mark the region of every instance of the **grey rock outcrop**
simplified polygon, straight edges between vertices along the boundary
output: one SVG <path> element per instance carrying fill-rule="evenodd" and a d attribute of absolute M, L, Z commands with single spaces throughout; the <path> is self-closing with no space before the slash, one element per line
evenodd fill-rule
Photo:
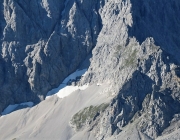
<path fill-rule="evenodd" d="M 179 94 L 180 88 L 178 78 L 179 67 L 174 64 L 175 59 L 167 53 L 161 50 L 161 48 L 155 45 L 153 38 L 148 38 L 140 45 L 134 42 L 134 39 L 130 41 L 131 43 L 125 47 L 121 47 L 122 52 L 123 52 L 130 57 L 127 58 L 124 56 L 119 57 L 119 64 L 117 65 L 118 69 L 114 68 L 115 71 L 118 71 L 112 79 L 111 75 L 108 79 L 104 79 L 100 82 L 108 82 L 112 86 L 108 91 L 111 95 L 114 91 L 117 96 L 112 100 L 109 106 L 104 113 L 98 114 L 100 115 L 90 126 L 90 130 L 95 133 L 97 139 L 107 139 L 113 135 L 120 135 L 124 128 L 133 123 L 136 122 L 134 126 L 138 131 L 148 138 L 152 139 L 156 138 L 164 133 L 163 131 L 168 128 L 176 115 L 180 113 L 180 109 Z M 134 43 L 133 50 L 130 49 Z M 96 79 L 95 71 L 94 76 Z M 97 126 L 93 126 L 94 123 Z M 178 123 L 179 119 L 176 120 Z M 140 139 L 141 137 L 137 138 Z"/>
<path fill-rule="evenodd" d="M 121 137 L 122 132 L 128 127 L 137 131 L 137 139 L 154 139 L 160 136 L 171 132 L 180 126 L 179 120 L 180 108 L 180 45 L 179 37 L 180 33 L 179 29 L 180 23 L 180 1 L 170 0 L 159 1 L 151 0 L 144 1 L 130 0 L 69 0 L 63 1 L 53 0 L 4 0 L 3 4 L 1 3 L 0 9 L 4 9 L 4 14 L 1 13 L 0 20 L 1 53 L 0 60 L 0 83 L 1 87 L 0 96 L 0 113 L 8 104 L 29 101 L 39 102 L 44 99 L 47 91 L 55 87 L 69 74 L 76 70 L 79 65 L 92 50 L 92 56 L 89 68 L 86 75 L 82 78 L 79 84 L 89 83 L 91 85 L 99 83 L 109 85 L 104 94 L 114 95 L 111 103 L 100 111 L 98 106 L 88 107 L 75 114 L 73 121 L 79 120 L 83 122 L 81 125 L 88 128 L 88 133 L 93 133 L 98 140 L 111 139 L 112 136 Z M 87 116 L 88 110 L 93 117 Z M 76 116 L 83 115 L 83 119 Z M 125 132 L 128 136 L 129 132 Z"/>
<path fill-rule="evenodd" d="M 84 83 L 88 82 L 93 83 L 109 83 L 109 87 L 108 91 L 111 95 L 116 93 L 117 97 L 113 99 L 111 103 L 105 112 L 100 118 L 96 120 L 96 127 L 92 126 L 97 139 L 107 139 L 112 135 L 120 135 L 124 128 L 133 122 L 138 121 L 134 127 L 145 137 L 149 139 L 154 139 L 168 131 L 170 126 L 172 127 L 171 123 L 174 118 L 180 112 L 179 103 L 179 96 L 180 92 L 179 81 L 179 66 L 180 62 L 179 51 L 180 51 L 178 38 L 179 34 L 178 28 L 179 19 L 172 15 L 179 12 L 180 3 L 167 1 L 167 3 L 157 3 L 154 1 L 132 1 L 110 1 L 106 2 L 104 8 L 100 13 L 102 20 L 103 27 L 99 35 L 95 49 L 93 49 L 93 58 L 92 56 L 89 72 L 83 80 Z M 175 29 L 178 35 L 169 35 L 175 33 Z M 167 14 L 161 15 L 160 11 Z"/>

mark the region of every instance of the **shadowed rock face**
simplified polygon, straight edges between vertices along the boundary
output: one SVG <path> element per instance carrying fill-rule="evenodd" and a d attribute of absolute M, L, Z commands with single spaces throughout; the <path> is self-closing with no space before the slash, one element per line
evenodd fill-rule
<path fill-rule="evenodd" d="M 0 50 L 1 54 L 0 59 L 0 67 L 1 65 L 0 74 L 1 77 L 0 82 L 1 86 L 0 97 L 1 97 L 0 104 L 0 113 L 8 104 L 21 103 L 19 102 L 31 101 L 38 102 L 43 99 L 47 92 L 58 85 L 66 76 L 76 70 L 79 65 L 87 56 L 95 45 L 97 37 L 101 29 L 101 22 L 98 11 L 100 6 L 101 6 L 100 1 L 94 0 L 90 2 L 82 1 L 46 0 L 31 0 L 33 1 L 25 0 L 4 0 L 0 6 L 1 12 L 0 21 L 0 33 L 1 41 Z"/>
<path fill-rule="evenodd" d="M 176 67 L 178 68 L 175 68 L 175 74 L 178 75 L 176 76 L 180 78 L 180 67 Z"/>
<path fill-rule="evenodd" d="M 180 28 L 180 20 L 178 16 L 180 13 L 180 3 L 177 1 L 169 1 L 158 3 L 157 1 L 153 0 L 154 1 L 150 0 L 145 1 L 141 0 L 137 1 L 135 0 L 131 0 L 132 8 L 131 10 L 133 19 L 133 26 L 129 28 L 129 35 L 131 36 L 135 36 L 140 43 L 141 43 L 148 37 L 153 37 L 157 45 L 161 46 L 162 49 L 173 55 L 179 59 L 179 50 L 180 43 L 178 37 L 179 39 L 179 33 L 178 29 Z"/>
<path fill-rule="evenodd" d="M 0 13 L 0 34 L 1 40 L 0 53 L 0 84 L 1 88 L 0 93 L 0 112 L 9 104 L 18 103 L 28 101 L 38 102 L 44 99 L 47 92 L 61 83 L 64 78 L 71 73 L 76 70 L 80 63 L 92 52 L 91 64 L 85 77 L 81 79 L 80 84 L 88 83 L 92 84 L 103 83 L 109 84 L 107 92 L 110 94 L 117 95 L 106 109 L 97 116 L 92 122 L 93 126 L 85 126 L 91 128 L 92 132 L 96 132 L 96 139 L 105 139 L 113 135 L 120 135 L 122 130 L 132 122 L 136 121 L 135 125 L 136 129 L 144 135 L 153 139 L 164 133 L 165 129 L 168 129 L 174 121 L 180 112 L 179 104 L 180 94 L 180 88 L 179 84 L 180 72 L 179 66 L 180 62 L 180 42 L 179 38 L 180 34 L 179 28 L 180 24 L 180 2 L 175 0 L 158 2 L 154 0 L 149 0 L 145 1 L 141 0 L 113 0 L 109 1 L 99 0 L 31 0 L 5 0 L 1 3 L 0 8 L 5 13 Z"/>

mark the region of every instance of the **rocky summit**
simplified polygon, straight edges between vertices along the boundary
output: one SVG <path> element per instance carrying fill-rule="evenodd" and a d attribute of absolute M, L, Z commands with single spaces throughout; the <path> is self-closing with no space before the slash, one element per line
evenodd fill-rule
<path fill-rule="evenodd" d="M 0 88 L 0 139 L 6 140 L 39 140 L 43 139 L 52 140 L 113 140 L 117 139 L 126 140 L 175 140 L 180 139 L 180 46 L 180 1 L 176 0 L 165 0 L 163 1 L 151 0 L 45 0 L 0 0 Z M 24 102 L 35 104 L 30 106 Z"/>

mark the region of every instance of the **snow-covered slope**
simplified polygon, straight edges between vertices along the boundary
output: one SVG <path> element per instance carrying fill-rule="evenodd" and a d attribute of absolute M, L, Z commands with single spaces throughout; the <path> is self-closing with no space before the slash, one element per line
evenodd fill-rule
<path fill-rule="evenodd" d="M 10 105 L 4 110 L 0 119 L 0 130 L 1 139 L 8 139 L 25 140 L 23 139 L 32 140 L 38 140 L 42 139 L 47 140 L 51 139 L 54 140 L 70 140 L 89 139 L 91 140 L 96 139 L 94 134 L 89 134 L 85 131 L 88 129 L 83 130 L 83 132 L 77 133 L 75 128 L 73 128 L 70 122 L 74 114 L 83 109 L 90 106 L 98 106 L 105 103 L 109 104 L 111 100 L 114 96 L 107 92 L 106 93 L 108 85 L 101 85 L 97 84 L 88 86 L 87 84 L 80 86 L 80 82 L 84 77 L 86 73 L 87 69 L 83 69 L 81 70 L 77 70 L 64 79 L 64 81 L 60 84 L 58 88 L 53 89 L 48 92 L 45 100 L 38 104 L 34 106 L 32 102 Z"/>
<path fill-rule="evenodd" d="M 79 90 L 75 91 L 70 95 L 62 99 L 56 96 L 52 96 L 47 99 L 39 104 L 31 108 L 28 108 L 15 111 L 3 117 L 0 117 L 0 138 L 4 140 L 11 140 L 15 138 L 18 140 L 25 140 L 23 139 L 32 140 L 42 140 L 40 139 L 47 140 L 71 140 L 69 139 L 79 140 L 78 136 L 82 139 L 91 139 L 91 140 L 95 139 L 93 134 L 90 136 L 87 132 L 77 133 L 76 135 L 75 129 L 72 128 L 69 123 L 73 115 L 80 110 L 91 105 L 97 106 L 103 103 L 109 103 L 112 96 L 105 94 L 100 94 L 104 89 L 108 85 L 104 86 L 99 86 L 93 85 L 88 87 L 84 91 Z"/>
<path fill-rule="evenodd" d="M 80 81 L 80 78 L 84 76 L 84 75 L 87 70 L 88 69 L 84 69 L 82 70 L 77 70 L 73 73 L 69 75 L 69 76 L 65 78 L 63 82 L 56 88 L 51 90 L 47 93 L 46 99 L 50 97 L 48 96 L 54 95 L 54 94 L 58 96 L 59 98 L 63 98 L 69 95 L 73 92 L 77 90 L 85 90 L 88 86 L 88 84 L 82 86 L 76 85 L 68 85 L 68 83 L 71 84 L 74 80 L 74 82 L 78 82 L 78 77 Z"/>

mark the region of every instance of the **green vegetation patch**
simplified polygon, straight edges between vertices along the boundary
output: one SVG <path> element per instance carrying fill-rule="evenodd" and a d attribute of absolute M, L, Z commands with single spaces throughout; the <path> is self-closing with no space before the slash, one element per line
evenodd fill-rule
<path fill-rule="evenodd" d="M 117 45 L 116 48 L 116 50 L 117 52 L 121 51 L 122 47 L 121 45 Z"/>
<path fill-rule="evenodd" d="M 121 50 L 123 47 L 121 45 L 117 45 L 115 48 L 116 50 L 114 54 L 115 57 L 119 57 Z"/>
<path fill-rule="evenodd" d="M 105 110 L 108 106 L 108 104 L 104 104 L 104 103 L 98 106 L 92 106 L 92 105 L 89 107 L 87 107 L 77 113 L 73 116 L 71 120 L 71 125 L 72 123 L 75 127 L 77 131 L 78 130 L 82 128 L 85 124 L 90 124 L 90 123 L 93 119 L 94 121 L 96 117 L 101 113 L 105 111 Z"/>
<path fill-rule="evenodd" d="M 133 66 L 134 65 L 136 60 L 137 50 L 135 50 L 132 52 L 133 53 L 129 55 L 128 59 L 125 60 L 125 66 Z"/>

